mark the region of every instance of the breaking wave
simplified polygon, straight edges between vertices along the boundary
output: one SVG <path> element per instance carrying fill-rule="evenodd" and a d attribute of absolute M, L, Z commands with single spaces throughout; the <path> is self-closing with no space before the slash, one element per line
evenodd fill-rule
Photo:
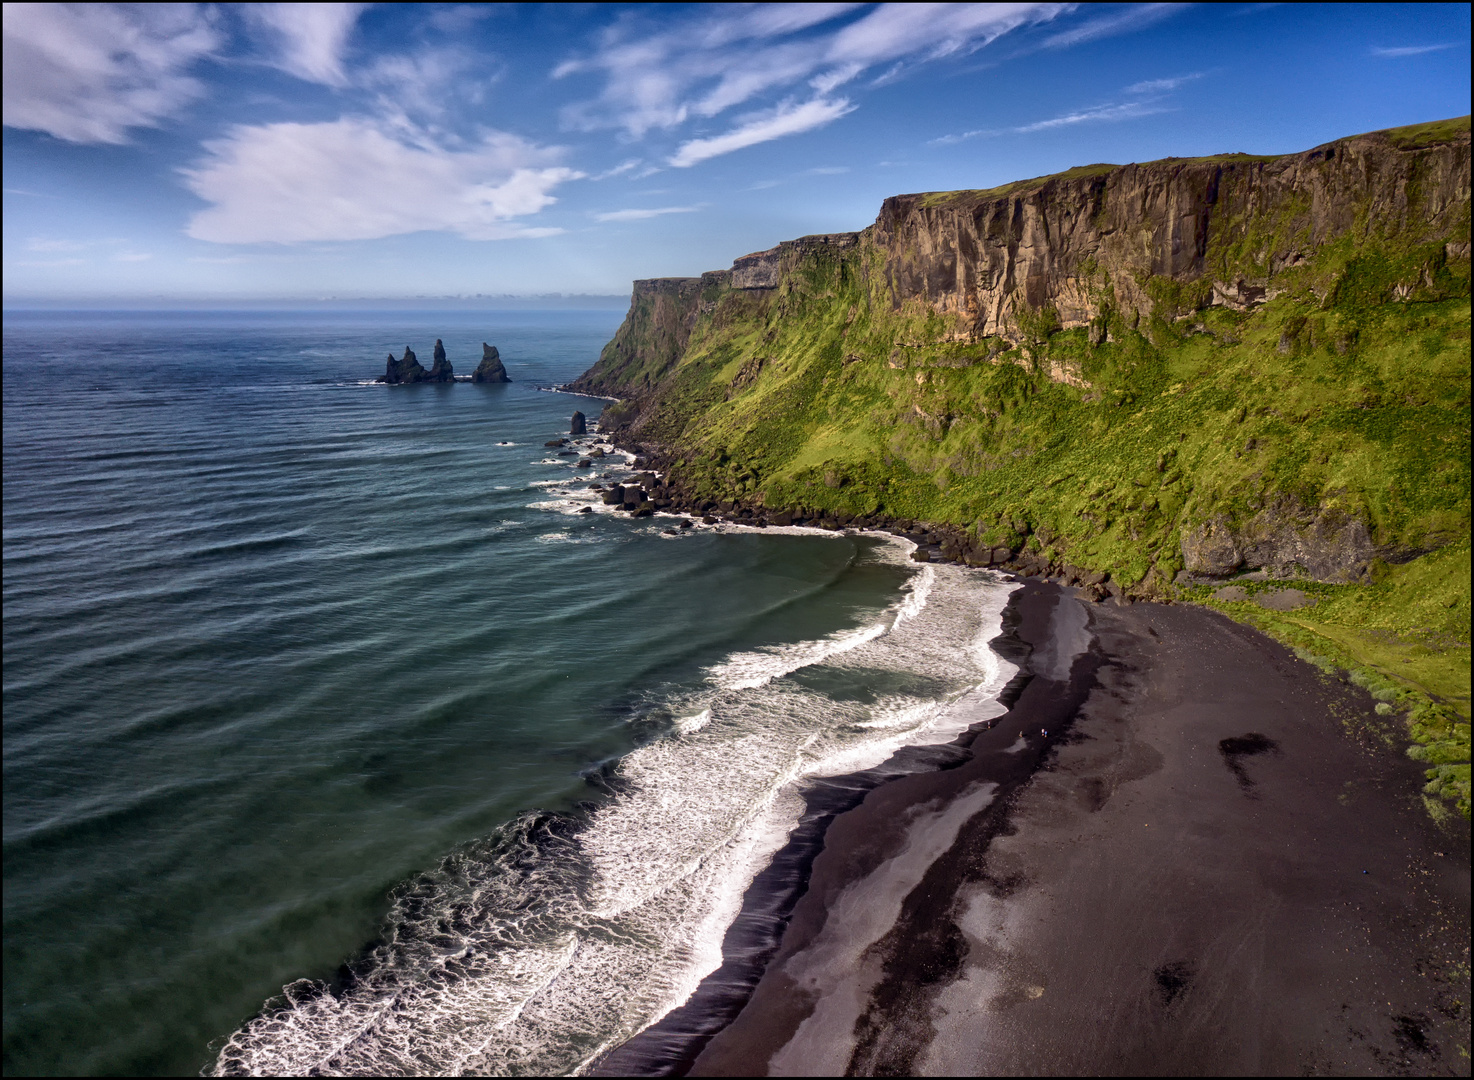
<path fill-rule="evenodd" d="M 612 768 L 609 797 L 579 816 L 527 813 L 396 892 L 380 943 L 358 963 L 344 986 L 295 982 L 222 1045 L 213 1074 L 566 1074 L 579 1072 L 681 1003 L 721 961 L 721 942 L 747 887 L 786 840 L 804 808 L 797 781 L 877 766 L 903 745 L 950 741 L 971 725 L 1005 711 L 996 699 L 1016 670 L 986 645 L 998 632 L 1010 587 L 984 573 L 946 566 L 921 567 L 889 610 L 876 612 L 855 629 L 812 641 L 732 654 L 709 669 L 700 687 L 671 690 L 649 704 L 668 719 L 668 733 L 625 756 Z M 901 544 L 889 544 L 882 557 L 900 560 Z"/>

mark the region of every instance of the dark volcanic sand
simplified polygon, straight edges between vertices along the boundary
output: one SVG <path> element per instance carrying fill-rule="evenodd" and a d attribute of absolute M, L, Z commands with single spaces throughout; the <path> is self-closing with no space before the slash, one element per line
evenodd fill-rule
<path fill-rule="evenodd" d="M 1376 737 L 1389 729 L 1365 695 L 1319 673 L 1258 633 L 1201 609 L 1140 604 L 1125 608 L 1084 605 L 1056 587 L 1029 582 L 1019 595 L 1017 636 L 1034 648 L 1033 675 L 1007 715 L 930 771 L 862 784 L 811 829 L 810 852 L 789 851 L 788 883 L 755 881 L 743 911 L 757 919 L 728 936 L 728 963 L 686 1008 L 607 1058 L 601 1071 L 690 1072 L 695 1075 L 1332 1073 L 1469 1074 L 1469 826 L 1435 826 L 1420 803 L 1421 770 Z M 799 892 L 775 956 L 761 946 L 763 918 L 770 941 Z M 764 974 L 734 1020 L 750 981 L 755 957 Z M 1095 644 L 1082 654 L 1086 619 Z"/>

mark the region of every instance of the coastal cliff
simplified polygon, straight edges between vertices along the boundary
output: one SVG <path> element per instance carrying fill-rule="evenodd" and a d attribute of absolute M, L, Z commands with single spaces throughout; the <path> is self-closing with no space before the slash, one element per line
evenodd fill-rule
<path fill-rule="evenodd" d="M 768 516 L 904 527 L 926 536 L 942 558 L 1050 574 L 1120 596 L 1207 601 L 1401 693 L 1425 695 L 1445 721 L 1468 710 L 1470 138 L 1468 118 L 1360 135 L 1278 158 L 1237 154 L 1126 165 L 1094 165 L 989 189 L 890 197 L 868 229 L 791 240 L 700 277 L 636 281 L 629 316 L 593 368 L 569 388 L 619 398 L 602 416 L 603 430 L 642 445 L 688 504 Z M 1295 580 L 1311 608 L 1289 617 L 1256 579 Z M 1226 596 L 1214 581 L 1251 579 Z"/>

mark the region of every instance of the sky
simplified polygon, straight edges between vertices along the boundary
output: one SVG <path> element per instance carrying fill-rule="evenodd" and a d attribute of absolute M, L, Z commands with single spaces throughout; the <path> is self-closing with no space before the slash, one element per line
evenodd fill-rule
<path fill-rule="evenodd" d="M 798 235 L 865 228 L 889 194 L 988 187 L 1084 164 L 1232 152 L 1289 153 L 1360 132 L 1470 113 L 1469 4 L 757 4 L 686 5 L 4 4 L 4 303 L 232 303 L 568 294 L 627 295 L 632 278 L 695 275 Z"/>

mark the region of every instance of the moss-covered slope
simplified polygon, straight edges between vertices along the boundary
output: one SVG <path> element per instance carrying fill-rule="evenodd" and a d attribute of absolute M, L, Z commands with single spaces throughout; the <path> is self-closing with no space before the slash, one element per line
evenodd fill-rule
<path fill-rule="evenodd" d="M 1424 741 L 1440 742 L 1433 785 L 1468 800 L 1470 381 L 1470 138 L 1467 118 L 1348 138 L 1302 154 L 1266 159 L 1240 155 L 1085 168 L 995 189 L 892 197 L 868 230 L 791 241 L 699 278 L 637 282 L 629 318 L 578 388 L 620 397 L 604 423 L 662 451 L 677 489 L 763 508 L 951 525 L 962 551 L 1007 549 L 1033 569 L 1103 572 L 1130 594 L 1170 598 L 1189 590 L 1371 680 L 1418 714 Z M 1201 583 L 1254 571 L 1313 584 L 1315 606 L 1277 615 L 1249 601 L 1215 601 Z"/>

